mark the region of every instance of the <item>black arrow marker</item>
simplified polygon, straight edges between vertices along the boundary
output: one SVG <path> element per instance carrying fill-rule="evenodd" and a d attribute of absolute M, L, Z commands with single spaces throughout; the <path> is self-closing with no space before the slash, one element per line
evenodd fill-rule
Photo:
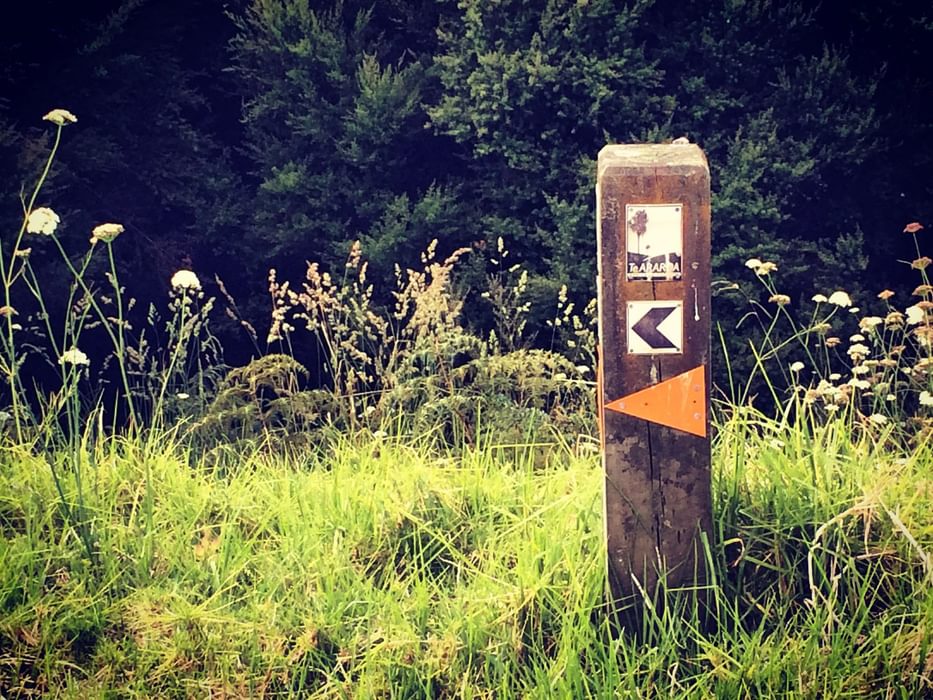
<path fill-rule="evenodd" d="M 675 310 L 677 306 L 669 307 L 655 307 L 650 310 L 632 326 L 632 330 L 640 337 L 653 349 L 677 349 L 676 345 L 671 342 L 669 338 L 661 333 L 657 327 Z"/>

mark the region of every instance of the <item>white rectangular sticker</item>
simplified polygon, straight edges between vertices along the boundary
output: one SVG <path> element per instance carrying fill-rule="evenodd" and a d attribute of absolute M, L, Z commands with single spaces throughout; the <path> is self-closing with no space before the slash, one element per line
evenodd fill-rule
<path fill-rule="evenodd" d="M 627 204 L 626 209 L 626 278 L 630 281 L 649 281 L 678 280 L 682 279 L 683 233 L 682 204 Z"/>

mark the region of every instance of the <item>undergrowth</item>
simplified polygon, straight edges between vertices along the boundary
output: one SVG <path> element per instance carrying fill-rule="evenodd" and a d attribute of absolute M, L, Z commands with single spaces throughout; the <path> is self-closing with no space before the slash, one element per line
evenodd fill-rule
<path fill-rule="evenodd" d="M 0 373 L 5 384 L 0 422 L 0 685 L 3 697 L 260 697 L 549 698 L 840 697 L 915 698 L 933 696 L 933 458 L 929 444 L 933 398 L 933 294 L 920 248 L 909 266 L 921 276 L 916 303 L 899 310 L 884 289 L 863 313 L 843 290 L 813 296 L 805 323 L 779 288 L 776 262 L 748 261 L 768 300 L 760 301 L 748 285 L 722 284 L 721 292 L 747 294 L 752 373 L 717 394 L 713 452 L 714 529 L 708 542 L 710 580 L 700 596 L 662 590 L 635 616 L 614 616 L 606 607 L 605 541 L 594 393 L 596 339 L 592 304 L 578 314 L 562 288 L 552 313 L 550 343 L 527 339 L 527 275 L 498 240 L 483 295 L 495 328 L 483 333 L 464 324 L 455 267 L 463 257 L 486 252 L 462 248 L 439 260 L 432 244 L 418 269 L 399 269 L 386 305 L 367 279 L 364 251 L 354 243 L 339 275 L 310 262 L 299 285 L 269 275 L 272 310 L 265 347 L 218 280 L 217 289 L 256 347 L 255 359 L 243 367 L 227 368 L 209 322 L 216 305 L 192 270 L 175 272 L 165 318 L 154 305 L 139 319 L 114 261 L 121 224 L 96 226 L 86 251 L 66 251 L 56 233 L 59 215 L 36 205 L 65 128 L 77 121 L 67 110 L 54 110 L 45 116 L 58 130 L 45 168 L 24 207 L 22 226 L 0 258 Z M 49 310 L 29 261 L 31 242 L 59 255 L 72 280 L 61 318 Z M 44 362 L 55 371 L 54 381 L 39 388 L 23 380 L 26 362 Z M 104 355 L 85 354 L 88 333 L 104 339 Z M 94 257 L 106 258 L 103 282 L 88 277 Z M 311 344 L 319 363 L 302 362 L 295 348 Z"/>

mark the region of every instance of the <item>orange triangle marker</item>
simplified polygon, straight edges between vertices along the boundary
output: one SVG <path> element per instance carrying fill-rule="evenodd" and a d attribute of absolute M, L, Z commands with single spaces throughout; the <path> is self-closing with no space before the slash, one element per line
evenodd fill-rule
<path fill-rule="evenodd" d="M 704 367 L 700 366 L 669 379 L 606 404 L 606 409 L 632 416 L 703 437 L 707 437 L 705 372 Z"/>

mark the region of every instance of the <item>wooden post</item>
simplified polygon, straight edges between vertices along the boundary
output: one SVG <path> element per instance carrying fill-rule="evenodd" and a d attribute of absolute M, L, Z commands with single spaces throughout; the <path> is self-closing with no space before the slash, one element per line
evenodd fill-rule
<path fill-rule="evenodd" d="M 690 144 L 605 146 L 598 156 L 597 215 L 600 352 L 600 422 L 605 483 L 605 521 L 611 593 L 616 602 L 632 602 L 644 593 L 653 597 L 661 575 L 668 589 L 705 580 L 705 562 L 699 532 L 711 533 L 709 414 L 710 302 L 710 199 L 708 162 L 699 147 Z"/>

